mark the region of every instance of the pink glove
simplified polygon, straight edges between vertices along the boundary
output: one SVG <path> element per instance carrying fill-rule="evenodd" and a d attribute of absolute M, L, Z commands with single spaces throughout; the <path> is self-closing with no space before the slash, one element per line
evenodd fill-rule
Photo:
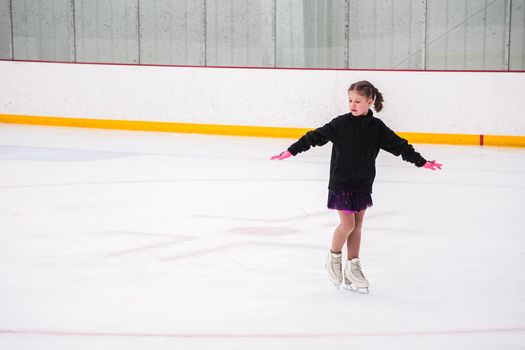
<path fill-rule="evenodd" d="M 278 155 L 273 156 L 272 155 L 271 160 L 279 159 L 277 160 L 283 160 L 287 158 L 292 156 L 292 154 L 288 151 L 284 151 Z"/>
<path fill-rule="evenodd" d="M 427 169 L 434 170 L 438 169 L 441 170 L 442 164 L 436 163 L 435 160 L 431 160 L 433 161 L 428 161 L 422 166 Z"/>

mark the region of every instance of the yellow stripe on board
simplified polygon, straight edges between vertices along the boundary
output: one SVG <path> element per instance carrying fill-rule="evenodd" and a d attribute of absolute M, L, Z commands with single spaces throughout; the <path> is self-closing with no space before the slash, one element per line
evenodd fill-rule
<path fill-rule="evenodd" d="M 280 138 L 297 138 L 301 136 L 309 130 L 308 128 L 296 128 L 274 127 L 222 125 L 216 124 L 199 124 L 167 122 L 136 121 L 128 120 L 89 119 L 85 118 L 70 118 L 35 116 L 10 115 L 0 114 L 0 122 L 4 123 L 56 126 L 94 128 L 124 130 L 152 131 L 165 132 L 190 133 L 222 135 L 239 136 L 273 137 Z"/>
<path fill-rule="evenodd" d="M 467 145 L 480 145 L 480 135 L 464 134 L 449 134 L 427 133 L 398 132 L 398 135 L 406 139 L 411 143 L 419 143 L 442 144 Z"/>
<path fill-rule="evenodd" d="M 417 133 L 399 132 L 397 134 L 412 143 L 446 144 L 457 145 L 474 145 L 497 146 L 520 147 L 525 147 L 525 136 L 513 136 L 491 135 L 467 134 L 450 134 L 428 133 Z"/>
<path fill-rule="evenodd" d="M 485 135 L 484 145 L 493 146 L 504 146 L 521 147 L 525 147 L 525 136 L 509 136 L 489 135 Z"/>
<path fill-rule="evenodd" d="M 299 138 L 311 129 L 307 128 L 298 128 L 251 126 L 182 123 L 120 120 L 51 117 L 45 116 L 31 116 L 0 114 L 0 123 L 22 124 L 52 126 L 77 127 L 124 130 L 152 131 L 165 132 L 190 133 L 238 136 L 275 137 L 280 138 Z M 397 134 L 413 143 L 449 144 L 456 145 L 479 145 L 525 147 L 525 136 L 476 135 L 470 134 L 449 134 L 400 132 Z"/>

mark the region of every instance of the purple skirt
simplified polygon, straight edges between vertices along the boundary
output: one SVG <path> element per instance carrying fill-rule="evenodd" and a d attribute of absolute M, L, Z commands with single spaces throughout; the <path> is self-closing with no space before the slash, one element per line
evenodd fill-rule
<path fill-rule="evenodd" d="M 330 209 L 343 210 L 353 212 L 358 212 L 364 210 L 373 205 L 371 194 L 366 192 L 350 191 L 337 191 L 329 190 L 327 207 Z"/>

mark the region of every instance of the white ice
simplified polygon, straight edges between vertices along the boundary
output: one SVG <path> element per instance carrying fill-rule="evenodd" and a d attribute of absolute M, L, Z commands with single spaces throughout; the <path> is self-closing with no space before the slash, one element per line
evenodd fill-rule
<path fill-rule="evenodd" d="M 326 208 L 330 146 L 316 148 L 285 161 L 269 161 L 270 156 L 282 151 L 295 140 L 6 125 L 0 125 L 0 349 L 219 349 L 386 349 L 525 349 L 525 220 L 524 199 L 525 149 L 424 145 L 414 145 L 425 157 L 444 163 L 442 172 L 419 169 L 383 151 L 378 158 L 378 173 L 373 192 L 374 205 L 365 216 L 361 257 L 363 269 L 370 282 L 369 296 L 334 289 L 324 273 L 324 263 L 338 214 Z"/>

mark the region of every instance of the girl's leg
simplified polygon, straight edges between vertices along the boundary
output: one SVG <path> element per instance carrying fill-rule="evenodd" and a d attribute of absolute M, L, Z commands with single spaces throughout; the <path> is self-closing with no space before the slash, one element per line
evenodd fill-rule
<path fill-rule="evenodd" d="M 335 253 L 341 252 L 342 248 L 349 238 L 350 233 L 354 230 L 355 222 L 354 213 L 349 212 L 340 210 L 338 212 L 340 219 L 340 223 L 335 230 L 332 241 L 331 250 L 334 254 Z"/>
<path fill-rule="evenodd" d="M 361 242 L 361 231 L 365 213 L 366 210 L 363 210 L 354 214 L 354 220 L 355 220 L 353 229 L 347 238 L 346 242 L 347 244 L 347 251 L 348 261 L 354 258 L 359 257 L 360 246 Z"/>

